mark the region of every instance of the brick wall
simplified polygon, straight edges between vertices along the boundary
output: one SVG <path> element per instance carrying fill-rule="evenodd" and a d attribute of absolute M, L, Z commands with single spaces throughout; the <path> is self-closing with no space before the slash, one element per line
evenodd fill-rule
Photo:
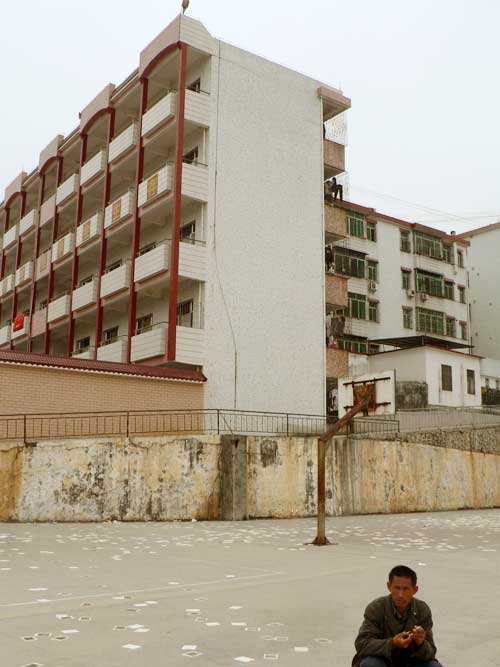
<path fill-rule="evenodd" d="M 338 308 L 347 307 L 348 303 L 348 280 L 342 276 L 327 274 L 325 276 L 325 299 L 326 303 L 337 307 Z"/>
<path fill-rule="evenodd" d="M 349 365 L 349 352 L 340 349 L 326 348 L 326 376 L 336 378 L 348 375 Z"/>
<path fill-rule="evenodd" d="M 44 367 L 0 364 L 0 414 L 15 414 L 61 412 L 146 410 L 165 409 L 203 409 L 203 384 L 119 375 L 109 375 L 102 373 L 83 371 L 69 371 Z"/>
<path fill-rule="evenodd" d="M 346 222 L 346 211 L 342 209 L 334 207 L 334 206 L 325 202 L 325 232 L 341 236 L 346 236 L 347 231 Z"/>

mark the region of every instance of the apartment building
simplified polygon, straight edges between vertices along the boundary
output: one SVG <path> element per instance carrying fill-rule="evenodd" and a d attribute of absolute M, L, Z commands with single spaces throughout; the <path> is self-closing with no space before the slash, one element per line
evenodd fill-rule
<path fill-rule="evenodd" d="M 436 229 L 384 215 L 371 208 L 345 201 L 334 201 L 327 196 L 325 202 L 325 286 L 327 395 L 335 389 L 338 377 L 366 372 L 366 356 L 396 347 L 415 345 L 423 340 L 450 349 L 470 348 L 471 340 L 468 283 L 469 241 L 454 235 L 448 235 Z"/>
<path fill-rule="evenodd" d="M 324 414 L 325 370 L 324 322 L 324 179 L 344 172 L 344 145 L 325 137 L 325 123 L 335 122 L 350 106 L 350 100 L 336 89 L 215 39 L 200 22 L 181 14 L 140 53 L 138 68 L 120 85 L 108 84 L 79 114 L 79 126 L 67 136 L 56 136 L 40 153 L 37 166 L 30 174 L 20 173 L 7 188 L 0 209 L 0 349 L 85 360 L 203 370 L 206 379 L 205 407 L 214 407 Z M 361 294 L 357 284 L 348 290 Z M 333 208 L 336 216 L 345 209 Z"/>

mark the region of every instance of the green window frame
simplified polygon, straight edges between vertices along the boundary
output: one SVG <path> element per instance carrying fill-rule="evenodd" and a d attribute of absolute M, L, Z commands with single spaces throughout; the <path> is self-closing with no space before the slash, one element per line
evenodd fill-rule
<path fill-rule="evenodd" d="M 454 283 L 451 281 L 445 281 L 444 284 L 444 297 L 450 300 L 454 300 Z"/>
<path fill-rule="evenodd" d="M 410 280 L 411 272 L 407 270 L 402 269 L 401 273 L 402 281 L 402 289 L 406 290 L 410 289 Z"/>
<path fill-rule="evenodd" d="M 365 237 L 365 221 L 363 215 L 352 211 L 347 211 L 347 229 L 348 235 L 364 239 Z"/>
<path fill-rule="evenodd" d="M 436 274 L 429 273 L 418 270 L 416 272 L 416 288 L 418 292 L 425 293 L 433 296 L 444 297 L 443 276 Z"/>
<path fill-rule="evenodd" d="M 467 340 L 467 323 L 462 321 L 460 323 L 460 329 L 461 339 L 463 340 Z"/>
<path fill-rule="evenodd" d="M 365 278 L 365 272 L 366 270 L 365 261 L 363 257 L 350 253 L 344 249 L 336 248 L 334 250 L 334 260 L 335 272 L 338 273 L 348 275 L 352 277 Z"/>
<path fill-rule="evenodd" d="M 463 251 L 461 250 L 457 250 L 457 263 L 459 268 L 463 268 L 464 266 Z"/>
<path fill-rule="evenodd" d="M 445 316 L 443 312 L 421 308 L 417 308 L 416 318 L 417 330 L 426 333 L 432 333 L 440 335 L 445 335 Z"/>
<path fill-rule="evenodd" d="M 370 281 L 378 282 L 378 262 L 369 260 L 367 262 L 367 279 Z"/>
<path fill-rule="evenodd" d="M 354 293 L 348 293 L 348 309 L 349 317 L 356 319 L 366 320 L 366 302 L 367 300 L 366 295 L 362 295 Z"/>
<path fill-rule="evenodd" d="M 415 253 L 418 254 L 423 255 L 437 259 L 443 259 L 442 241 L 438 238 L 419 232 L 414 233 Z"/>
<path fill-rule="evenodd" d="M 459 302 L 463 304 L 467 303 L 466 302 L 465 293 L 465 287 L 463 286 L 458 286 Z"/>
<path fill-rule="evenodd" d="M 448 263 L 453 264 L 453 249 L 451 245 L 450 244 L 442 243 L 443 260 Z"/>
<path fill-rule="evenodd" d="M 456 322 L 455 318 L 451 317 L 446 317 L 446 334 L 447 336 L 455 338 L 456 336 Z"/>
<path fill-rule="evenodd" d="M 376 224 L 371 222 L 367 222 L 366 230 L 367 238 L 370 241 L 375 242 L 377 241 L 377 237 Z"/>
<path fill-rule="evenodd" d="M 400 230 L 400 250 L 403 252 L 407 252 L 411 253 L 411 244 L 410 233 L 407 231 Z"/>
<path fill-rule="evenodd" d="M 403 327 L 406 329 L 413 329 L 413 308 L 403 307 Z"/>
<path fill-rule="evenodd" d="M 371 301 L 371 299 L 368 303 L 368 317 L 369 321 L 374 322 L 378 322 L 378 302 L 376 301 Z"/>

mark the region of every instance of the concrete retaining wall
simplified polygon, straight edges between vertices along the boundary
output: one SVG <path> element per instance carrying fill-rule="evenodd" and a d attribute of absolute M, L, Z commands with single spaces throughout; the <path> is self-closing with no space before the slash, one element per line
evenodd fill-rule
<path fill-rule="evenodd" d="M 316 512 L 316 438 L 303 438 L 203 436 L 196 437 L 167 436 L 149 438 L 54 441 L 26 445 L 13 443 L 0 446 L 0 521 L 190 520 L 194 518 L 200 520 L 314 516 Z M 327 510 L 330 515 L 448 510 L 464 508 L 500 507 L 500 430 L 487 428 L 467 431 L 421 433 L 417 436 L 430 444 L 409 441 L 417 434 L 407 434 L 404 440 L 379 441 L 360 438 L 336 438 L 327 451 Z"/>

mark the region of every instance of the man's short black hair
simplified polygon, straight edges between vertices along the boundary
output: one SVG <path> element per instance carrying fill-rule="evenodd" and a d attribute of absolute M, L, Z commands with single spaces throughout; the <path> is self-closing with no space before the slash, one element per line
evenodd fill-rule
<path fill-rule="evenodd" d="M 389 574 L 389 582 L 393 582 L 392 581 L 394 577 L 401 577 L 410 578 L 412 582 L 413 587 L 416 587 L 417 583 L 417 575 L 415 571 L 408 567 L 403 565 L 399 565 L 394 567 L 393 567 Z"/>

